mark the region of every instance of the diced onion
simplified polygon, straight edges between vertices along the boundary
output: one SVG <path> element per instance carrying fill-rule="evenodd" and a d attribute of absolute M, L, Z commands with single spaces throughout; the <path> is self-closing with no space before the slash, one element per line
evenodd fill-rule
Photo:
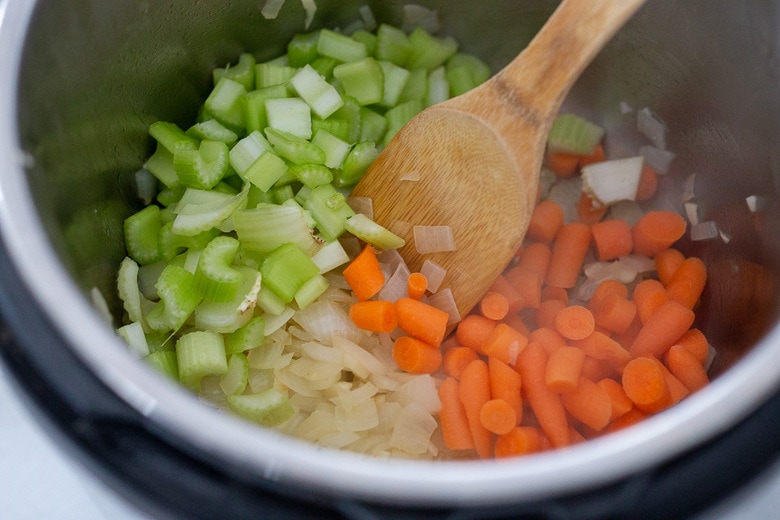
<path fill-rule="evenodd" d="M 400 298 L 407 296 L 407 292 L 408 280 L 410 272 L 405 264 L 399 264 L 391 276 L 387 280 L 385 284 L 380 291 L 378 295 L 379 300 L 394 302 Z"/>
<path fill-rule="evenodd" d="M 421 254 L 454 251 L 456 247 L 451 226 L 414 226 L 413 230 L 415 245 L 417 252 Z"/>
<path fill-rule="evenodd" d="M 310 27 L 316 12 L 317 8 L 315 0 L 301 0 L 301 3 L 305 12 L 304 28 L 307 29 Z"/>
<path fill-rule="evenodd" d="M 609 205 L 622 200 L 634 200 L 636 194 L 643 165 L 643 157 L 633 157 L 629 158 L 612 160 L 590 164 L 582 168 L 582 188 L 584 192 L 590 195 L 604 205 Z"/>
<path fill-rule="evenodd" d="M 619 104 L 619 109 L 622 115 L 628 114 L 634 111 L 634 108 L 628 103 L 622 100 Z"/>
<path fill-rule="evenodd" d="M 689 222 L 693 226 L 697 225 L 700 220 L 700 212 L 699 205 L 695 203 L 691 202 L 686 202 L 684 205 L 684 209 Z"/>
<path fill-rule="evenodd" d="M 267 0 L 261 10 L 261 13 L 265 19 L 276 19 L 285 1 L 286 0 Z"/>
<path fill-rule="evenodd" d="M 693 225 L 690 230 L 690 237 L 692 241 L 698 241 L 714 239 L 720 236 L 718 227 L 716 221 L 707 221 Z"/>
<path fill-rule="evenodd" d="M 687 177 L 683 185 L 681 202 L 685 203 L 695 198 L 695 186 L 696 174 L 694 173 Z"/>
<path fill-rule="evenodd" d="M 373 200 L 369 197 L 361 197 L 351 196 L 346 199 L 349 206 L 357 213 L 363 214 L 369 218 L 373 219 Z"/>
<path fill-rule="evenodd" d="M 421 404 L 429 413 L 433 414 L 439 412 L 442 405 L 437 391 L 436 382 L 432 376 L 428 374 L 416 376 L 400 386 L 394 395 L 394 399 L 405 406 L 414 402 Z"/>
<path fill-rule="evenodd" d="M 672 152 L 652 146 L 642 146 L 639 150 L 639 154 L 644 157 L 646 161 L 658 174 L 662 175 L 668 173 L 671 163 L 676 156 L 676 154 Z"/>
<path fill-rule="evenodd" d="M 438 32 L 440 28 L 440 22 L 438 12 L 420 5 L 412 4 L 408 4 L 403 7 L 403 21 L 402 28 L 405 32 L 409 32 L 417 27 L 421 27 L 431 34 Z"/>
<path fill-rule="evenodd" d="M 667 129 L 665 123 L 658 118 L 655 114 L 647 108 L 642 108 L 637 113 L 637 130 L 644 135 L 658 148 L 662 150 L 666 150 L 666 137 Z"/>
<path fill-rule="evenodd" d="M 750 211 L 754 213 L 763 210 L 766 205 L 767 201 L 765 197 L 756 195 L 753 195 L 746 197 L 746 203 Z"/>
<path fill-rule="evenodd" d="M 420 404 L 415 402 L 404 407 L 397 419 L 390 440 L 391 445 L 396 448 L 411 454 L 421 455 L 427 451 L 431 435 L 437 426 L 437 422 L 433 416 Z"/>
<path fill-rule="evenodd" d="M 451 290 L 448 288 L 439 291 L 431 295 L 428 299 L 429 304 L 447 313 L 449 317 L 447 325 L 450 326 L 460 321 L 461 317 L 453 296 Z"/>
<path fill-rule="evenodd" d="M 426 277 L 428 283 L 427 288 L 429 292 L 436 293 L 439 289 L 446 275 L 446 270 L 438 264 L 428 259 L 426 259 L 421 267 L 420 272 L 422 274 Z"/>

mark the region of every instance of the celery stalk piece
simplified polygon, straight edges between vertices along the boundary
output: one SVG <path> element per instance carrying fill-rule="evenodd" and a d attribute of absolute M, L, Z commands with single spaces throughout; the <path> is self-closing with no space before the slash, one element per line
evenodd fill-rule
<path fill-rule="evenodd" d="M 446 72 L 445 67 L 441 66 L 433 70 L 429 73 L 428 90 L 428 95 L 426 101 L 426 106 L 431 106 L 443 102 L 450 98 L 450 87 L 449 82 L 446 76 Z"/>
<path fill-rule="evenodd" d="M 154 285 L 160 300 L 146 315 L 146 321 L 151 329 L 159 332 L 176 331 L 181 327 L 200 302 L 202 298 L 195 287 L 194 275 L 183 268 L 173 264 L 168 264 L 163 271 Z"/>
<path fill-rule="evenodd" d="M 263 316 L 255 316 L 245 325 L 228 335 L 225 341 L 226 351 L 228 355 L 240 353 L 262 346 L 265 339 L 265 320 Z"/>
<path fill-rule="evenodd" d="M 196 287 L 206 300 L 221 302 L 230 301 L 235 295 L 239 285 L 243 278 L 240 272 L 230 267 L 239 247 L 239 242 L 234 238 L 227 236 L 218 236 L 209 242 L 203 250 L 199 257 L 195 274 L 195 281 Z"/>
<path fill-rule="evenodd" d="M 298 206 L 269 204 L 260 204 L 255 208 L 241 210 L 236 212 L 233 217 L 235 229 L 239 240 L 246 249 L 257 251 L 269 252 L 288 242 L 294 243 L 300 248 L 310 254 L 317 250 L 319 245 L 307 223 L 302 209 Z"/>
<path fill-rule="evenodd" d="M 391 62 L 398 66 L 405 67 L 412 53 L 412 46 L 406 34 L 399 28 L 386 24 L 381 24 L 377 30 L 377 45 L 375 54 L 377 59 Z"/>
<path fill-rule="evenodd" d="M 344 102 L 337 90 L 329 83 L 314 69 L 311 66 L 307 65 L 302 68 L 290 79 L 290 83 L 299 96 L 310 106 L 312 111 L 322 119 L 326 119 L 342 106 Z"/>
<path fill-rule="evenodd" d="M 390 231 L 363 214 L 356 214 L 346 220 L 346 230 L 362 240 L 381 250 L 386 250 L 397 249 L 405 245 L 405 240 Z"/>
<path fill-rule="evenodd" d="M 160 252 L 158 248 L 158 238 L 161 226 L 160 209 L 157 205 L 151 205 L 126 218 L 124 222 L 124 232 L 126 248 L 130 257 L 138 263 L 142 265 L 156 263 L 160 258 Z"/>
<path fill-rule="evenodd" d="M 173 162 L 173 154 L 162 145 L 158 143 L 156 150 L 151 157 L 147 160 L 143 166 L 146 169 L 168 188 L 174 188 L 180 185 L 180 181 L 175 169 Z"/>
<path fill-rule="evenodd" d="M 367 107 L 361 107 L 360 112 L 360 132 L 359 141 L 377 143 L 381 141 L 387 129 L 387 122 L 384 116 Z"/>
<path fill-rule="evenodd" d="M 381 144 L 386 145 L 404 125 L 408 122 L 424 108 L 423 103 L 417 100 L 411 100 L 399 104 L 385 112 L 385 117 L 387 121 L 388 128 Z"/>
<path fill-rule="evenodd" d="M 194 138 L 188 135 L 177 125 L 173 123 L 164 121 L 158 121 L 149 126 L 149 133 L 157 142 L 168 150 L 172 154 L 176 152 L 179 148 L 186 148 L 195 149 L 198 145 L 198 141 Z"/>
<path fill-rule="evenodd" d="M 229 165 L 229 149 L 227 144 L 219 141 L 203 140 L 197 150 L 187 149 L 178 149 L 174 154 L 174 167 L 183 185 L 201 189 L 209 189 L 217 185 L 227 172 Z"/>
<path fill-rule="evenodd" d="M 475 56 L 470 54 L 459 52 L 452 56 L 446 63 L 446 71 L 448 80 L 450 84 L 452 96 L 457 96 L 470 90 L 488 80 L 492 74 L 490 67 L 483 61 Z"/>
<path fill-rule="evenodd" d="M 314 136 L 318 132 L 322 130 L 326 131 L 344 141 L 349 142 L 350 130 L 350 123 L 347 119 L 334 116 L 324 120 L 316 117 L 312 118 L 312 128 Z"/>
<path fill-rule="evenodd" d="M 219 232 L 215 229 L 211 229 L 192 236 L 185 236 L 174 233 L 173 228 L 173 221 L 165 223 L 161 228 L 158 238 L 158 246 L 162 261 L 168 261 L 177 255 L 189 250 L 199 250 L 204 248 Z"/>
<path fill-rule="evenodd" d="M 123 308 L 131 322 L 142 322 L 143 318 L 143 313 L 141 300 L 143 297 L 140 292 L 138 281 L 138 276 L 139 268 L 138 264 L 129 257 L 125 257 L 120 263 L 117 278 L 117 294 L 123 304 Z"/>
<path fill-rule="evenodd" d="M 179 382 L 178 362 L 177 364 L 176 352 L 172 350 L 159 350 L 151 353 L 144 358 L 147 363 L 164 375 L 175 381 Z"/>
<path fill-rule="evenodd" d="M 383 99 L 384 91 L 384 77 L 381 66 L 374 58 L 367 57 L 356 61 L 341 64 L 334 68 L 333 75 L 341 84 L 347 96 L 354 98 L 360 106 L 380 103 Z"/>
<path fill-rule="evenodd" d="M 315 276 L 319 274 L 319 268 L 300 247 L 292 243 L 288 242 L 271 251 L 261 264 L 262 283 L 269 288 L 286 303 L 290 302 L 302 285 Z"/>
<path fill-rule="evenodd" d="M 377 45 L 377 36 L 371 33 L 364 29 L 359 29 L 349 35 L 351 38 L 364 44 L 366 48 L 367 56 L 374 56 L 376 51 Z"/>
<path fill-rule="evenodd" d="M 271 128 L 289 133 L 303 139 L 310 139 L 312 136 L 311 113 L 311 109 L 307 103 L 302 99 L 298 98 L 284 98 L 282 99 L 271 99 L 266 101 L 266 110 L 269 128 Z"/>
<path fill-rule="evenodd" d="M 330 168 L 337 169 L 342 167 L 343 162 L 350 150 L 350 144 L 325 130 L 319 130 L 310 141 L 324 151 L 325 155 L 324 165 Z"/>
<path fill-rule="evenodd" d="M 422 68 L 430 71 L 442 65 L 457 52 L 458 46 L 456 41 L 450 37 L 441 38 L 433 36 L 421 27 L 417 27 L 409 34 L 408 39 L 412 49 L 408 60 L 405 65 L 408 69 Z"/>
<path fill-rule="evenodd" d="M 361 130 L 361 118 L 360 113 L 361 107 L 353 97 L 348 96 L 344 98 L 344 104 L 332 117 L 346 120 L 349 125 L 349 132 L 344 140 L 348 142 L 353 143 L 359 139 Z"/>
<path fill-rule="evenodd" d="M 294 164 L 324 164 L 326 157 L 325 152 L 315 144 L 305 139 L 288 132 L 282 130 L 271 128 L 266 128 L 266 135 L 269 142 L 277 154 Z"/>
<path fill-rule="evenodd" d="M 266 192 L 287 172 L 288 167 L 284 160 L 270 150 L 266 150 L 261 154 L 243 174 L 242 177 L 262 191 Z"/>
<path fill-rule="evenodd" d="M 349 262 L 350 258 L 342 245 L 338 240 L 325 243 L 315 254 L 311 256 L 312 261 L 318 266 L 320 274 L 324 274 Z"/>
<path fill-rule="evenodd" d="M 346 220 L 355 214 L 351 208 L 346 202 L 344 195 L 336 190 L 331 184 L 325 184 L 317 187 L 312 190 L 307 199 L 304 206 L 310 212 L 317 223 L 317 229 L 326 241 L 336 240 L 346 229 Z"/>
<path fill-rule="evenodd" d="M 260 393 L 254 394 L 228 395 L 227 398 L 228 407 L 236 414 L 263 426 L 270 427 L 278 425 L 292 417 L 295 411 L 288 398 L 273 387 Z"/>
<path fill-rule="evenodd" d="M 196 391 L 200 388 L 201 379 L 208 375 L 224 375 L 228 369 L 223 337 L 218 333 L 206 331 L 194 331 L 181 336 L 176 343 L 176 354 L 180 381 L 187 387 Z"/>
<path fill-rule="evenodd" d="M 253 55 L 248 53 L 242 53 L 239 57 L 237 64 L 223 68 L 217 68 L 213 70 L 213 80 L 215 85 L 223 78 L 227 78 L 242 84 L 247 91 L 252 90 L 255 85 L 255 69 L 256 61 Z"/>
<path fill-rule="evenodd" d="M 258 296 L 257 304 L 259 308 L 263 310 L 266 315 L 275 316 L 281 316 L 287 309 L 286 303 L 269 288 L 264 286 L 262 286 Z"/>
<path fill-rule="evenodd" d="M 294 299 L 300 309 L 304 309 L 319 298 L 328 288 L 330 284 L 320 273 L 301 285 L 294 295 Z"/>
<path fill-rule="evenodd" d="M 299 33 L 293 36 L 287 46 L 287 56 L 289 66 L 299 68 L 314 61 L 318 57 L 317 46 L 319 35 L 319 30 L 307 33 Z"/>
<path fill-rule="evenodd" d="M 239 175 L 243 175 L 246 170 L 267 150 L 271 149 L 271 145 L 259 130 L 255 130 L 235 144 L 229 153 L 230 164 Z"/>
<path fill-rule="evenodd" d="M 223 142 L 228 145 L 234 144 L 239 139 L 237 134 L 220 123 L 215 118 L 197 123 L 189 128 L 186 133 L 200 140 L 207 140 Z"/>
<path fill-rule="evenodd" d="M 297 68 L 270 62 L 266 62 L 257 64 L 255 70 L 255 89 L 261 89 L 274 86 L 286 85 L 290 79 L 296 72 Z"/>
<path fill-rule="evenodd" d="M 231 333 L 246 325 L 252 318 L 258 295 L 262 285 L 262 278 L 259 272 L 253 268 L 242 266 L 236 266 L 235 270 L 240 274 L 241 278 L 239 286 L 231 300 L 219 302 L 203 300 L 195 309 L 192 314 L 191 321 L 196 328 L 226 334 Z"/>
<path fill-rule="evenodd" d="M 233 196 L 213 191 L 209 191 L 188 189 L 176 208 L 176 217 L 173 223 L 172 229 L 174 233 L 185 236 L 194 236 L 219 226 L 236 211 L 244 206 L 247 200 L 248 186 L 238 194 Z M 190 202 L 186 201 L 187 194 L 197 192 L 200 196 L 197 201 Z"/>
<path fill-rule="evenodd" d="M 410 69 L 410 75 L 399 97 L 398 104 L 413 100 L 423 103 L 428 99 L 428 91 L 429 87 L 428 82 L 428 71 L 425 69 Z"/>
<path fill-rule="evenodd" d="M 250 91 L 243 97 L 243 103 L 246 127 L 247 134 L 256 131 L 261 131 L 268 126 L 266 108 L 265 104 L 268 99 L 277 99 L 289 97 L 288 89 L 283 85 L 276 85 Z"/>
<path fill-rule="evenodd" d="M 164 207 L 169 209 L 173 205 L 179 201 L 185 192 L 186 188 L 179 183 L 177 175 L 177 185 L 173 187 L 167 187 L 163 189 L 158 193 L 156 198 L 158 203 Z"/>
<path fill-rule="evenodd" d="M 556 117 L 549 133 L 547 143 L 549 151 L 560 152 L 582 155 L 588 155 L 592 154 L 596 146 L 604 136 L 604 129 L 574 114 L 561 114 Z"/>
<path fill-rule="evenodd" d="M 290 170 L 300 182 L 309 187 L 314 188 L 320 185 L 330 183 L 333 179 L 332 171 L 325 166 L 318 164 L 306 164 L 304 165 L 294 165 L 290 167 Z"/>
<path fill-rule="evenodd" d="M 383 107 L 392 107 L 398 104 L 401 94 L 411 73 L 407 69 L 400 67 L 389 61 L 378 61 L 383 73 L 384 80 L 383 93 L 383 98 L 380 103 Z"/>
<path fill-rule="evenodd" d="M 245 127 L 245 122 L 242 104 L 242 96 L 247 93 L 247 89 L 240 83 L 232 80 L 224 76 L 216 85 L 205 101 L 204 105 L 205 109 L 217 119 L 221 123 L 230 129 L 235 131 L 239 131 Z"/>
<path fill-rule="evenodd" d="M 249 364 L 245 355 L 241 353 L 236 353 L 229 356 L 228 361 L 227 370 L 225 374 L 221 376 L 219 386 L 226 395 L 238 395 L 243 393 L 248 383 Z"/>
<path fill-rule="evenodd" d="M 342 169 L 339 173 L 339 179 L 343 185 L 349 186 L 357 183 L 371 164 L 377 157 L 379 152 L 373 142 L 362 142 L 355 145 L 345 159 Z"/>
<path fill-rule="evenodd" d="M 117 329 L 118 334 L 126 343 L 132 353 L 140 359 L 149 355 L 149 347 L 144 333 L 142 324 L 139 322 L 132 322 Z"/>
<path fill-rule="evenodd" d="M 317 50 L 318 54 L 335 59 L 341 62 L 350 62 L 359 60 L 368 56 L 368 52 L 364 43 L 355 40 L 345 35 L 326 29 L 321 29 L 317 45 Z"/>
<path fill-rule="evenodd" d="M 274 202 L 278 204 L 282 204 L 289 200 L 294 200 L 294 193 L 292 188 L 289 184 L 274 187 L 271 191 L 273 195 Z"/>

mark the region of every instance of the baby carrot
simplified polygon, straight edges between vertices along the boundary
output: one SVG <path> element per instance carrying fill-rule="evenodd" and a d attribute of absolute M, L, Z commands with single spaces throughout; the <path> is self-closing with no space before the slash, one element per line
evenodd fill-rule
<path fill-rule="evenodd" d="M 573 222 L 563 226 L 559 231 L 554 242 L 549 266 L 545 280 L 548 285 L 557 287 L 570 288 L 575 286 L 591 241 L 592 234 L 588 225 L 580 222 Z"/>
<path fill-rule="evenodd" d="M 563 152 L 548 152 L 546 158 L 546 165 L 559 177 L 565 178 L 573 176 L 577 171 L 581 155 Z"/>
<path fill-rule="evenodd" d="M 484 316 L 490 319 L 498 321 L 503 319 L 509 311 L 509 302 L 503 294 L 499 292 L 487 291 L 478 303 L 478 311 Z"/>
<path fill-rule="evenodd" d="M 635 200 L 640 201 L 646 201 L 653 197 L 657 190 L 657 174 L 654 168 L 645 163 L 642 168 L 640 175 L 636 193 L 635 196 Z"/>
<path fill-rule="evenodd" d="M 703 332 L 699 329 L 695 328 L 691 328 L 676 341 L 676 344 L 681 345 L 694 355 L 694 356 L 702 366 L 706 363 L 709 352 L 709 346 L 708 341 Z"/>
<path fill-rule="evenodd" d="M 536 275 L 542 282 L 546 278 L 552 256 L 552 250 L 549 244 L 539 242 L 533 242 L 526 247 L 518 259 L 518 263 L 505 274 L 512 285 L 516 285 L 516 277 L 519 275 L 531 274 Z"/>
<path fill-rule="evenodd" d="M 686 257 L 678 250 L 674 248 L 668 248 L 654 255 L 654 262 L 657 274 L 659 279 L 664 286 L 668 284 L 674 274 Z"/>
<path fill-rule="evenodd" d="M 632 409 L 633 405 L 632 401 L 628 398 L 622 385 L 617 381 L 611 378 L 605 378 L 598 381 L 597 383 L 606 393 L 610 397 L 612 408 L 612 413 L 611 422 L 627 413 Z"/>
<path fill-rule="evenodd" d="M 633 425 L 645 420 L 650 414 L 642 411 L 634 406 L 631 410 L 614 420 L 604 431 L 606 433 L 612 433 Z"/>
<path fill-rule="evenodd" d="M 605 296 L 598 306 L 595 307 L 592 311 L 596 325 L 609 331 L 621 334 L 627 331 L 635 319 L 637 312 L 637 308 L 635 303 L 615 293 L 612 293 Z"/>
<path fill-rule="evenodd" d="M 491 397 L 494 399 L 502 399 L 511 405 L 515 412 L 517 424 L 520 424 L 523 418 L 522 379 L 519 373 L 507 364 L 491 356 L 488 360 L 488 367 Z"/>
<path fill-rule="evenodd" d="M 515 410 L 509 403 L 502 399 L 491 399 L 483 404 L 479 412 L 479 420 L 483 427 L 492 433 L 499 435 L 509 433 L 517 424 Z"/>
<path fill-rule="evenodd" d="M 439 347 L 445 335 L 449 316 L 446 312 L 421 301 L 406 297 L 401 297 L 394 303 L 398 321 L 398 326 L 406 333 L 434 347 Z"/>
<path fill-rule="evenodd" d="M 343 275 L 356 297 L 360 301 L 364 301 L 370 298 L 379 292 L 385 282 L 385 278 L 376 255 L 375 251 L 371 245 L 366 245 L 362 251 L 351 261 L 343 271 Z"/>
<path fill-rule="evenodd" d="M 504 323 L 498 323 L 492 330 L 482 345 L 481 351 L 484 355 L 494 357 L 507 364 L 514 365 L 517 359 L 518 354 L 526 347 L 528 340 L 523 334 Z"/>
<path fill-rule="evenodd" d="M 499 274 L 489 289 L 489 291 L 502 294 L 506 299 L 508 303 L 508 314 L 512 314 L 517 312 L 524 307 L 524 300 L 522 296 L 502 274 Z"/>
<path fill-rule="evenodd" d="M 641 322 L 645 324 L 654 311 L 669 299 L 665 287 L 657 280 L 649 278 L 636 285 L 632 297 L 637 309 L 637 314 Z"/>
<path fill-rule="evenodd" d="M 614 376 L 618 373 L 614 367 L 610 362 L 592 357 L 586 355 L 582 368 L 581 375 L 593 381 L 595 381 Z"/>
<path fill-rule="evenodd" d="M 553 447 L 561 447 L 569 445 L 571 440 L 567 416 L 559 395 L 551 391 L 546 385 L 545 376 L 547 361 L 547 356 L 542 346 L 535 342 L 530 342 L 519 356 L 516 368 L 521 375 L 524 394 L 538 422 Z"/>
<path fill-rule="evenodd" d="M 669 406 L 677 403 L 690 394 L 690 391 L 658 358 L 652 357 L 653 362 L 655 362 L 663 374 L 664 376 L 669 393 L 670 399 Z"/>
<path fill-rule="evenodd" d="M 538 308 L 534 309 L 534 318 L 538 327 L 555 329 L 555 320 L 558 313 L 568 306 L 564 301 L 557 299 L 541 301 Z"/>
<path fill-rule="evenodd" d="M 667 292 L 670 299 L 676 301 L 689 308 L 693 308 L 698 301 L 702 293 L 706 283 L 707 275 L 707 269 L 703 261 L 696 257 L 689 257 L 682 262 L 669 281 L 666 287 Z"/>
<path fill-rule="evenodd" d="M 518 313 L 513 313 L 506 316 L 502 321 L 504 323 L 508 325 L 527 337 L 530 333 L 530 331 L 524 320 Z"/>
<path fill-rule="evenodd" d="M 424 295 L 428 287 L 428 280 L 426 276 L 418 272 L 410 274 L 407 281 L 407 293 L 410 298 L 418 300 Z"/>
<path fill-rule="evenodd" d="M 626 394 L 636 407 L 647 413 L 656 413 L 667 407 L 670 403 L 670 394 L 663 371 L 654 360 L 648 357 L 638 357 L 631 360 L 625 367 L 622 374 L 622 385 Z"/>
<path fill-rule="evenodd" d="M 482 352 L 482 346 L 496 325 L 495 321 L 478 314 L 471 313 L 465 316 L 459 323 L 455 333 L 456 337 L 460 344 L 478 352 Z"/>
<path fill-rule="evenodd" d="M 583 350 L 575 347 L 565 346 L 556 350 L 550 354 L 547 362 L 545 374 L 545 381 L 549 389 L 556 393 L 562 393 L 571 392 L 577 387 L 584 361 L 586 356 Z"/>
<path fill-rule="evenodd" d="M 631 253 L 633 246 L 632 234 L 630 225 L 626 221 L 619 219 L 612 219 L 598 222 L 592 225 L 591 228 L 595 250 L 600 261 L 613 260 Z"/>
<path fill-rule="evenodd" d="M 608 425 L 612 417 L 612 402 L 608 394 L 596 383 L 584 377 L 580 377 L 578 383 L 573 391 L 562 394 L 561 399 L 566 411 L 590 429 L 600 431 Z"/>
<path fill-rule="evenodd" d="M 391 332 L 397 327 L 398 321 L 394 306 L 392 302 L 380 300 L 367 300 L 357 302 L 351 305 L 349 311 L 349 315 L 355 325 L 362 329 L 375 332 Z"/>
<path fill-rule="evenodd" d="M 526 233 L 526 237 L 531 240 L 544 243 L 551 243 L 560 228 L 564 222 L 564 215 L 561 206 L 550 198 L 538 203 L 534 209 Z"/>
<path fill-rule="evenodd" d="M 533 309 L 538 308 L 541 302 L 541 298 L 543 281 L 538 275 L 533 272 L 517 272 L 519 265 L 507 272 L 507 278 L 513 285 L 523 299 L 524 307 Z"/>
<path fill-rule="evenodd" d="M 602 144 L 598 143 L 595 147 L 592 154 L 585 156 L 579 156 L 579 167 L 581 168 L 588 165 L 593 163 L 602 162 L 606 160 L 606 156 L 604 148 Z"/>
<path fill-rule="evenodd" d="M 441 408 L 439 414 L 439 421 L 445 446 L 452 450 L 467 450 L 474 449 L 474 443 L 471 435 L 465 410 L 459 396 L 458 388 L 459 384 L 457 380 L 451 377 L 447 377 L 439 387 L 438 392 L 441 403 Z"/>
<path fill-rule="evenodd" d="M 592 313 L 586 307 L 578 305 L 572 305 L 566 307 L 559 311 L 555 318 L 555 329 L 565 338 L 572 340 L 578 340 L 586 338 L 594 332 L 595 328 L 595 321 Z"/>
<path fill-rule="evenodd" d="M 585 193 L 582 193 L 576 205 L 576 209 L 579 220 L 581 223 L 590 224 L 594 224 L 602 220 L 607 211 L 607 207 L 596 201 Z"/>
<path fill-rule="evenodd" d="M 587 356 L 608 362 L 613 367 L 619 370 L 623 368 L 630 360 L 632 356 L 623 346 L 614 339 L 607 335 L 599 331 L 594 331 L 591 335 L 581 340 L 571 342 L 572 346 L 582 349 Z"/>
<path fill-rule="evenodd" d="M 478 358 L 477 352 L 471 348 L 463 346 L 456 346 L 445 351 L 443 355 L 442 366 L 445 374 L 458 380 L 464 368 L 472 361 Z"/>
<path fill-rule="evenodd" d="M 691 392 L 695 392 L 708 384 L 709 380 L 707 374 L 702 365 L 698 360 L 688 349 L 683 346 L 678 344 L 669 348 L 664 357 L 665 363 L 671 373 Z"/>
<path fill-rule="evenodd" d="M 664 303 L 652 313 L 637 335 L 629 350 L 633 356 L 653 355 L 659 357 L 687 331 L 693 323 L 695 318 L 693 311 L 678 303 L 670 300 Z"/>
<path fill-rule="evenodd" d="M 469 364 L 464 370 L 459 381 L 458 394 L 464 408 L 472 438 L 479 457 L 485 459 L 491 455 L 492 443 L 493 439 L 490 431 L 485 428 L 480 421 L 480 412 L 483 405 L 491 399 L 488 366 L 482 359 L 477 359 Z"/>
<path fill-rule="evenodd" d="M 518 426 L 507 433 L 496 438 L 494 449 L 494 454 L 496 458 L 503 458 L 534 453 L 542 450 L 544 444 L 543 435 L 539 428 L 528 426 Z"/>
<path fill-rule="evenodd" d="M 440 349 L 415 338 L 408 336 L 401 336 L 395 340 L 393 345 L 392 356 L 397 365 L 405 372 L 416 374 L 429 374 L 434 372 L 439 369 L 442 363 L 442 354 Z"/>
<path fill-rule="evenodd" d="M 632 234 L 634 245 L 634 253 L 652 258 L 656 254 L 671 246 L 684 235 L 686 228 L 686 223 L 684 218 L 676 212 L 664 210 L 646 212 L 634 225 L 632 229 Z"/>
<path fill-rule="evenodd" d="M 548 327 L 539 327 L 532 331 L 528 336 L 529 342 L 533 341 L 541 344 L 545 352 L 549 355 L 555 350 L 559 348 L 567 345 L 565 338 L 552 328 Z"/>
<path fill-rule="evenodd" d="M 561 300 L 564 304 L 568 304 L 569 299 L 568 292 L 564 288 L 548 286 L 543 286 L 541 297 L 542 301 L 551 300 Z"/>
<path fill-rule="evenodd" d="M 628 289 L 624 284 L 617 280 L 611 279 L 607 279 L 600 283 L 595 290 L 588 304 L 589 309 L 593 312 L 595 312 L 600 303 L 610 294 L 614 293 L 623 298 L 628 298 Z"/>

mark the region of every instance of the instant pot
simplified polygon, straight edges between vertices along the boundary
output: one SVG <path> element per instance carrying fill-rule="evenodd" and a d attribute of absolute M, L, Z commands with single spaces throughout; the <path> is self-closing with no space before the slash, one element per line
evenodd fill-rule
<path fill-rule="evenodd" d="M 620 136 L 632 134 L 624 110 L 648 108 L 667 126 L 669 147 L 675 154 L 659 205 L 678 208 L 687 189 L 703 219 L 717 223 L 716 238 L 679 245 L 707 261 L 710 282 L 700 305 L 698 324 L 718 351 L 710 373 L 713 383 L 674 407 L 631 428 L 570 448 L 510 460 L 431 462 L 375 459 L 314 446 L 215 411 L 132 357 L 105 316 L 120 316 L 113 278 L 123 254 L 122 222 L 138 205 L 133 178 L 153 147 L 146 129 L 156 119 L 187 123 L 210 89 L 212 68 L 234 61 L 245 50 L 265 61 L 283 52 L 290 36 L 305 29 L 306 12 L 297 0 L 286 0 L 276 20 L 265 19 L 259 0 L 50 0 L 0 0 L 0 297 L 2 358 L 22 394 L 55 438 L 120 493 L 159 518 L 531 518 L 535 519 L 684 518 L 730 493 L 776 459 L 780 445 L 780 339 L 777 288 L 780 260 L 777 189 L 780 129 L 780 17 L 774 0 L 650 0 L 584 73 L 563 107 L 602 123 L 618 147 Z M 442 30 L 498 70 L 527 44 L 557 5 L 552 1 L 498 0 L 482 1 L 415 1 L 437 11 Z M 378 21 L 402 24 L 405 1 L 316 0 L 312 27 L 346 27 L 366 4 Z"/>

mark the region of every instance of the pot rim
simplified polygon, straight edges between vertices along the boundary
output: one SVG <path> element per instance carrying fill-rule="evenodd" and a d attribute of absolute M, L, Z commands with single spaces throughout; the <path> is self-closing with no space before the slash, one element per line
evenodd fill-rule
<path fill-rule="evenodd" d="M 780 379 L 780 326 L 775 326 L 745 357 L 705 388 L 674 407 L 631 428 L 566 449 L 502 461 L 436 461 L 386 460 L 320 447 L 251 424 L 203 405 L 197 398 L 134 359 L 124 345 L 75 284 L 56 255 L 40 221 L 25 175 L 32 159 L 21 148 L 16 121 L 18 117 L 16 91 L 26 31 L 38 1 L 0 0 L 0 69 L 7 81 L 0 82 L 0 205 L 0 234 L 14 267 L 47 318 L 70 340 L 64 347 L 73 351 L 118 397 L 153 422 L 220 462 L 244 469 L 282 486 L 303 486 L 323 492 L 383 502 L 466 505 L 506 503 L 550 497 L 607 484 L 658 465 L 732 427 L 777 391 Z"/>

